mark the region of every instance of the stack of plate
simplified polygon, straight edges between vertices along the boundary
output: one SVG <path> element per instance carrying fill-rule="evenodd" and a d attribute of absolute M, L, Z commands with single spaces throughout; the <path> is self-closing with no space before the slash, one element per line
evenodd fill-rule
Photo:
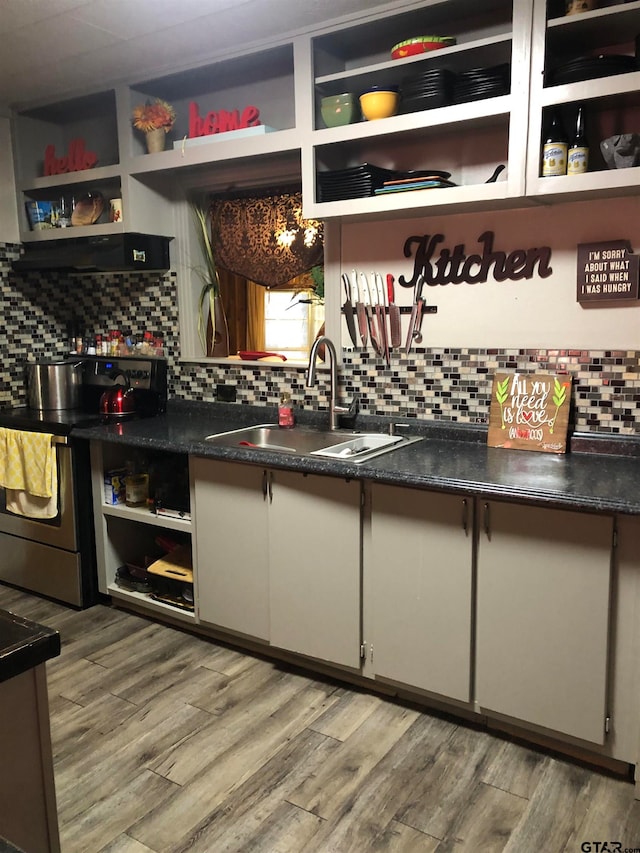
<path fill-rule="evenodd" d="M 493 67 L 472 69 L 458 75 L 454 84 L 454 99 L 456 103 L 461 103 L 509 94 L 510 88 L 510 66 L 507 62 Z"/>
<path fill-rule="evenodd" d="M 404 192 L 413 190 L 452 187 L 457 185 L 450 181 L 450 173 L 436 170 L 424 171 L 414 171 L 405 173 L 410 177 L 399 178 L 385 182 L 381 188 L 377 188 L 374 192 L 375 196 L 393 193 Z"/>
<path fill-rule="evenodd" d="M 576 82 L 636 71 L 637 67 L 635 56 L 611 54 L 594 57 L 580 57 L 556 67 L 547 73 L 545 81 L 546 85 L 556 85 Z"/>
<path fill-rule="evenodd" d="M 432 69 L 417 75 L 404 79 L 400 88 L 401 100 L 401 112 L 407 113 L 449 105 L 453 98 L 454 74 L 446 69 Z"/>
<path fill-rule="evenodd" d="M 360 165 L 344 169 L 319 172 L 317 176 L 320 202 L 327 202 L 353 198 L 360 198 L 372 196 L 376 188 L 383 186 L 384 182 L 398 176 L 397 171 L 386 169 L 365 163 Z"/>

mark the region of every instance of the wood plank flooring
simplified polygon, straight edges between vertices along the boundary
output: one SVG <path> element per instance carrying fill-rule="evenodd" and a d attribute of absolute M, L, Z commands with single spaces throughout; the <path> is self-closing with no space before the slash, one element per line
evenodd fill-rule
<path fill-rule="evenodd" d="M 466 851 L 522 853 L 575 853 L 584 842 L 619 841 L 622 848 L 640 848 L 640 806 L 631 783 L 420 710 L 415 707 L 334 683 L 103 605 L 79 612 L 0 585 L 0 607 L 55 628 L 62 634 L 62 655 L 47 664 L 58 810 L 63 853 L 369 853 L 448 853 Z"/>

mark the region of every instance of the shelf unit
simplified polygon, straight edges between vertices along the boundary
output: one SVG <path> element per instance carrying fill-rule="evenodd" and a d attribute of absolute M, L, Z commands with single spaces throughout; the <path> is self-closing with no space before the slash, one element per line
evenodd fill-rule
<path fill-rule="evenodd" d="M 25 111 L 14 117 L 13 132 L 18 208 L 21 237 L 24 242 L 61 238 L 72 231 L 78 236 L 76 229 L 55 228 L 35 231 L 30 231 L 25 205 L 29 201 L 51 201 L 57 203 L 63 197 L 70 206 L 88 191 L 101 192 L 106 200 L 104 210 L 94 228 L 100 229 L 100 233 L 117 233 L 121 226 L 109 222 L 109 199 L 119 197 L 121 192 L 121 175 L 116 112 L 116 91 L 110 90 Z M 84 150 L 97 158 L 96 166 L 90 168 L 45 176 L 45 149 L 53 144 L 56 160 L 66 159 L 75 140 L 83 140 Z"/>
<path fill-rule="evenodd" d="M 390 11 L 374 20 L 343 26 L 312 38 L 312 72 L 314 100 L 314 128 L 309 152 L 303 152 L 303 189 L 306 216 L 377 217 L 456 205 L 497 207 L 524 194 L 525 154 L 517 130 L 526 125 L 529 65 L 526 47 L 530 38 L 531 3 L 494 0 L 480 7 L 465 0 L 431 0 L 397 13 Z M 511 74 L 511 91 L 506 95 L 409 113 L 369 122 L 364 120 L 340 128 L 325 129 L 320 114 L 320 99 L 325 96 L 350 91 L 358 95 L 372 86 L 385 87 L 401 85 L 405 79 L 439 67 L 457 73 L 509 63 Z M 450 172 L 455 188 L 416 190 L 391 195 L 323 202 L 316 186 L 318 172 L 351 167 L 363 163 L 399 170 L 444 170 Z M 456 45 L 404 59 L 390 60 L 390 51 L 395 43 L 424 32 L 455 37 Z M 496 185 L 486 183 L 498 163 L 508 166 Z"/>
<path fill-rule="evenodd" d="M 640 2 L 601 2 L 601 8 L 588 12 L 546 20 L 546 0 L 534 0 L 529 132 L 527 158 L 527 195 L 540 201 L 573 201 L 636 194 L 640 181 L 640 168 L 608 169 L 600 151 L 600 142 L 613 135 L 634 132 L 640 127 L 640 71 L 556 85 L 549 73 L 556 66 L 576 58 L 612 54 L 633 56 L 635 51 L 634 37 L 640 30 Z M 583 103 L 587 111 L 587 133 L 590 144 L 589 172 L 583 175 L 542 178 L 540 174 L 541 149 L 546 116 L 551 109 L 559 110 L 566 129 L 570 133 L 578 103 Z"/>
<path fill-rule="evenodd" d="M 146 507 L 130 507 L 125 504 L 107 504 L 104 499 L 104 477 L 105 471 L 124 466 L 126 460 L 140 453 L 138 449 L 122 445 L 91 442 L 92 484 L 99 588 L 101 592 L 126 603 L 149 610 L 176 620 L 191 623 L 197 622 L 196 612 L 155 599 L 147 593 L 125 589 L 116 583 L 116 573 L 119 567 L 128 563 L 138 564 L 146 555 L 161 556 L 155 539 L 166 531 L 181 544 L 189 544 L 192 549 L 192 559 L 194 567 L 194 597 L 195 601 L 196 578 L 193 527 L 190 518 L 176 518 L 155 515 Z M 188 459 L 168 453 L 164 455 L 166 462 L 175 466 L 185 465 L 185 475 L 188 468 Z M 158 461 L 158 454 L 152 460 L 147 456 L 146 461 Z M 190 488 L 190 499 L 193 506 L 193 496 Z"/>
<path fill-rule="evenodd" d="M 563 201 L 633 193 L 639 182 L 637 169 L 607 171 L 593 142 L 591 172 L 580 176 L 540 179 L 540 144 L 545 111 L 558 106 L 569 116 L 579 101 L 588 104 L 591 138 L 595 140 L 640 127 L 640 71 L 565 85 L 544 85 L 544 69 L 579 54 L 602 51 L 633 54 L 632 38 L 640 29 L 640 1 L 602 0 L 597 11 L 547 19 L 548 0 L 402 0 L 266 45 L 250 45 L 241 56 L 225 53 L 202 65 L 56 104 L 27 109 L 14 117 L 17 187 L 24 242 L 135 231 L 174 236 L 179 268 L 188 269 L 192 246 L 185 210 L 192 190 L 218 191 L 269 186 L 301 179 L 305 216 L 326 219 L 379 219 L 433 212 L 513 207 L 537 201 Z M 507 63 L 511 66 L 510 94 L 331 128 L 323 127 L 319 103 L 323 96 L 349 91 L 358 94 L 372 86 L 395 86 L 423 71 L 443 67 L 455 73 Z M 417 190 L 383 196 L 321 202 L 316 186 L 318 172 L 367 163 L 388 168 L 449 171 L 457 187 Z M 91 190 L 123 199 L 124 223 L 106 222 L 106 214 L 92 227 L 29 231 L 23 202 L 74 197 Z M 273 130 L 259 135 L 216 134 L 201 142 L 187 144 L 190 104 L 197 103 L 198 116 L 258 106 L 261 121 Z M 162 153 L 145 154 L 144 137 L 131 126 L 132 107 L 156 97 L 172 103 L 178 116 Z M 71 140 L 82 137 L 99 158 L 95 169 L 43 177 L 42 166 L 45 144 L 54 143 L 57 156 L 64 156 Z M 392 61 L 391 48 L 399 41 L 424 33 L 453 36 L 457 44 L 425 54 Z M 485 183 L 499 163 L 507 167 L 495 184 Z"/>
<path fill-rule="evenodd" d="M 16 179 L 21 238 L 26 242 L 136 231 L 175 236 L 174 204 L 189 187 L 226 188 L 238 184 L 238 169 L 249 163 L 248 182 L 263 183 L 267 176 L 285 174 L 300 179 L 300 140 L 296 125 L 296 98 L 294 72 L 294 42 L 290 41 L 237 56 L 223 57 L 214 63 L 61 103 L 28 110 L 15 115 L 13 123 L 16 158 Z M 106 199 L 122 198 L 125 221 L 118 223 L 108 222 L 109 203 L 98 221 L 91 226 L 30 231 L 24 201 L 75 200 L 88 191 L 100 191 Z M 260 109 L 260 121 L 270 132 L 246 137 L 241 133 L 215 134 L 203 142 L 188 143 L 190 103 L 196 103 L 200 118 L 223 110 L 231 113 L 253 104 Z M 134 106 L 157 98 L 169 101 L 177 112 L 174 128 L 168 133 L 164 152 L 146 154 L 144 135 L 133 128 L 131 118 Z M 43 176 L 44 146 L 53 142 L 58 158 L 65 154 L 70 141 L 81 136 L 88 150 L 97 152 L 98 166 L 82 171 L 49 176 Z"/>

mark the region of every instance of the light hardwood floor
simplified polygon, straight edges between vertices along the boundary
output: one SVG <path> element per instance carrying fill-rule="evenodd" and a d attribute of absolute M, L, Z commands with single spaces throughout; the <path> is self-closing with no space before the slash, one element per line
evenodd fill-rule
<path fill-rule="evenodd" d="M 513 853 L 555 853 L 581 851 L 584 842 L 620 842 L 622 848 L 640 848 L 640 803 L 634 801 L 631 783 L 394 701 L 313 676 L 101 604 L 81 613 L 0 585 L 0 607 L 60 630 L 63 654 L 47 664 L 57 797 L 63 853 L 142 853 L 172 851 L 195 853 L 315 853 L 506 851 Z"/>

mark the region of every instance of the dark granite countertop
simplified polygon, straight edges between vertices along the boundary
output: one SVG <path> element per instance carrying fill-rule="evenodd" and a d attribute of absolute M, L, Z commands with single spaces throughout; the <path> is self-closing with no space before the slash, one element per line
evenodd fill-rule
<path fill-rule="evenodd" d="M 60 634 L 54 630 L 9 612 L 0 610 L 0 682 L 5 681 L 30 669 L 60 654 Z"/>
<path fill-rule="evenodd" d="M 632 514 L 640 514 L 640 443 L 637 439 L 581 434 L 572 435 L 570 452 L 561 455 L 486 447 L 486 427 L 450 425 L 399 418 L 358 417 L 355 427 L 360 430 L 387 431 L 390 423 L 408 424 L 405 434 L 421 435 L 423 440 L 361 464 L 333 459 L 286 454 L 240 446 L 222 447 L 205 442 L 205 436 L 255 424 L 277 422 L 276 408 L 219 403 L 203 404 L 172 401 L 166 414 L 153 418 L 92 427 L 73 432 L 80 437 L 239 462 L 264 465 L 275 468 L 365 480 L 410 487 L 457 492 L 464 494 L 587 511 Z M 297 423 L 327 427 L 327 413 L 301 413 Z"/>

